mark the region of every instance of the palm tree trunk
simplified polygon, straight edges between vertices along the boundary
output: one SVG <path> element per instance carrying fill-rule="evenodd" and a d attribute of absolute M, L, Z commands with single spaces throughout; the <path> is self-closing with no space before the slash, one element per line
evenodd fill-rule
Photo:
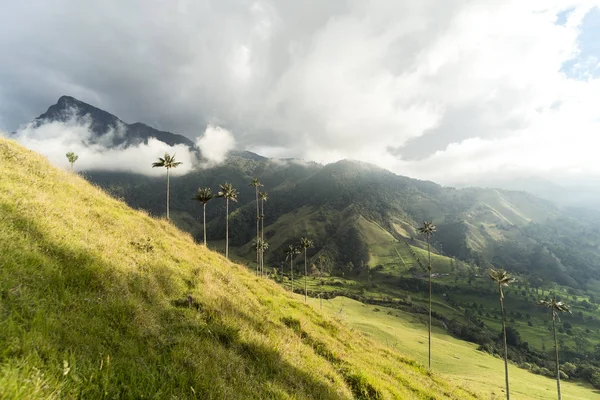
<path fill-rule="evenodd" d="M 554 310 L 555 309 L 551 308 L 553 323 L 553 330 L 554 340 L 555 354 L 556 370 L 557 378 L 557 382 L 558 400 L 561 400 L 560 375 L 559 365 L 558 348 L 555 323 L 555 317 Z"/>
<path fill-rule="evenodd" d="M 291 289 L 292 293 L 294 292 L 293 285 L 293 255 L 290 261 L 290 265 L 291 281 Z"/>
<path fill-rule="evenodd" d="M 203 203 L 203 234 L 205 248 L 207 246 L 206 223 L 206 203 Z"/>
<path fill-rule="evenodd" d="M 258 244 L 259 234 L 259 209 L 258 196 L 259 192 L 258 190 L 258 186 L 255 186 L 256 200 L 256 210 L 257 214 L 256 221 L 256 241 Z M 257 275 L 259 274 L 260 268 L 260 251 L 261 251 L 257 246 Z"/>
<path fill-rule="evenodd" d="M 169 212 L 169 202 L 170 182 L 169 170 L 167 167 L 167 201 L 166 212 L 168 221 L 170 219 Z"/>
<path fill-rule="evenodd" d="M 305 260 L 305 276 L 304 280 L 305 286 L 305 304 L 307 301 L 307 249 L 305 246 L 304 250 Z"/>
<path fill-rule="evenodd" d="M 510 398 L 509 387 L 508 361 L 506 332 L 505 319 L 505 314 L 503 304 L 503 297 L 502 288 L 499 286 L 500 299 L 502 318 L 503 337 L 504 341 L 504 352 L 505 374 L 505 378 L 506 390 L 507 400 L 511 399 Z"/>
<path fill-rule="evenodd" d="M 72 174 L 73 170 L 73 163 L 70 163 L 70 171 Z"/>
<path fill-rule="evenodd" d="M 228 260 L 228 205 L 229 203 L 228 198 L 226 198 L 226 257 Z"/>
<path fill-rule="evenodd" d="M 264 244 L 264 201 L 265 200 L 261 199 L 261 212 L 260 216 L 261 224 L 261 240 Z M 264 249 L 261 248 L 261 272 L 264 276 Z"/>
<path fill-rule="evenodd" d="M 429 284 L 429 315 L 428 338 L 428 359 L 429 371 L 431 371 L 431 337 L 432 315 L 432 276 L 431 278 L 432 272 L 431 262 L 430 249 L 430 241 L 429 234 L 427 238 L 428 248 L 428 262 Z"/>

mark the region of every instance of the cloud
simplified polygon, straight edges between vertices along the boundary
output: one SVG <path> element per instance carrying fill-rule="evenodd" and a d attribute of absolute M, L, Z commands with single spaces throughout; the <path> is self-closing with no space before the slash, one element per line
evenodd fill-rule
<path fill-rule="evenodd" d="M 225 160 L 227 155 L 235 146 L 235 139 L 231 132 L 218 126 L 209 125 L 206 129 L 203 135 L 197 138 L 195 143 L 200 150 L 203 158 L 206 159 L 206 166 L 210 166 L 221 163 Z"/>
<path fill-rule="evenodd" d="M 40 153 L 47 157 L 51 163 L 60 167 L 69 168 L 65 153 L 72 151 L 79 156 L 74 169 L 81 171 L 98 170 L 131 172 L 151 176 L 162 175 L 164 171 L 151 167 L 151 163 L 166 153 L 176 153 L 176 159 L 184 164 L 173 170 L 174 174 L 184 174 L 192 170 L 197 162 L 195 155 L 187 146 L 183 145 L 170 146 L 154 138 L 150 138 L 147 144 L 142 143 L 136 146 L 120 147 L 112 147 L 112 138 L 117 135 L 125 135 L 125 127 L 121 126 L 116 129 L 112 129 L 99 137 L 90 130 L 90 122 L 76 118 L 72 118 L 65 122 L 50 122 L 37 126 L 31 123 L 20 129 L 11 137 L 30 149 Z"/>
<path fill-rule="evenodd" d="M 25 4 L 13 1 L 0 16 L 0 54 L 7 54 L 0 65 L 0 122 L 9 131 L 42 112 L 61 95 L 68 94 L 112 112 L 127 121 L 142 121 L 158 128 L 194 137 L 211 125 L 223 127 L 234 134 L 237 145 L 274 157 L 296 157 L 325 163 L 346 157 L 371 162 L 399 173 L 451 183 L 498 174 L 565 174 L 568 169 L 581 178 L 595 176 L 599 164 L 588 154 L 600 121 L 597 63 L 600 53 L 583 42 L 599 17 L 597 0 L 418 1 L 371 1 L 345 0 L 290 2 L 264 0 L 242 3 L 233 0 L 211 1 L 134 1 L 72 2 L 64 0 L 39 0 Z"/>

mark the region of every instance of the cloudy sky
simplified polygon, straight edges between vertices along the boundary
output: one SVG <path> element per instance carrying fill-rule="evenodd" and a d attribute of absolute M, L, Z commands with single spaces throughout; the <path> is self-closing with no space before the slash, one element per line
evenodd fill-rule
<path fill-rule="evenodd" d="M 127 122 L 142 121 L 157 128 L 197 138 L 210 125 L 232 131 L 236 145 L 272 157 L 299 157 L 323 163 L 348 158 L 372 162 L 401 174 L 448 183 L 480 182 L 491 177 L 534 176 L 583 181 L 600 178 L 600 17 L 599 0 L 472 0 L 370 1 L 354 0 L 304 1 L 180 0 L 111 0 L 92 2 L 69 0 L 0 0 L 0 129 L 13 132 L 45 110 L 65 93 L 114 113 Z"/>

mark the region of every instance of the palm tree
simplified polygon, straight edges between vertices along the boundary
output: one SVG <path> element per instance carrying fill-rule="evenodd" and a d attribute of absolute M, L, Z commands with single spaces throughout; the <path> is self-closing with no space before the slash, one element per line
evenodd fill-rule
<path fill-rule="evenodd" d="M 218 192 L 217 197 L 225 198 L 226 202 L 226 248 L 225 253 L 227 259 L 228 257 L 228 247 L 229 241 L 228 228 L 229 200 L 237 202 L 238 191 L 229 183 L 220 184 L 221 191 Z"/>
<path fill-rule="evenodd" d="M 260 236 L 262 241 L 264 242 L 264 202 L 268 200 L 268 194 L 265 192 L 259 192 L 259 197 L 261 201 L 261 210 L 260 214 L 261 228 L 261 232 Z M 260 265 L 261 273 L 264 273 L 264 252 L 261 252 Z"/>
<path fill-rule="evenodd" d="M 174 153 L 172 157 L 167 153 L 165 153 L 164 158 L 159 158 L 158 161 L 153 163 L 151 167 L 165 167 L 167 170 L 167 202 L 166 211 L 167 219 L 170 219 L 169 212 L 169 205 L 170 195 L 169 191 L 170 185 L 170 179 L 169 172 L 171 168 L 175 168 L 183 163 L 181 162 L 176 162 Z"/>
<path fill-rule="evenodd" d="M 260 238 L 257 239 L 259 240 L 253 240 L 253 246 L 257 252 L 257 253 L 261 254 L 261 262 L 262 260 L 262 254 L 263 256 L 265 250 L 268 250 L 269 246 L 267 242 Z"/>
<path fill-rule="evenodd" d="M 70 171 L 73 172 L 73 167 L 74 163 L 78 160 L 78 155 L 77 155 L 73 152 L 69 152 L 65 154 L 70 164 Z"/>
<path fill-rule="evenodd" d="M 435 224 L 434 226 L 432 222 L 423 222 L 423 226 L 419 228 L 419 232 L 425 235 L 427 239 L 428 249 L 428 264 L 429 286 L 429 315 L 428 338 L 428 354 L 429 370 L 431 370 L 431 337 L 432 315 L 432 267 L 431 263 L 430 240 L 432 235 L 436 230 Z"/>
<path fill-rule="evenodd" d="M 300 239 L 300 247 L 303 248 L 304 252 L 304 256 L 305 276 L 304 282 L 305 284 L 305 304 L 307 301 L 307 249 L 310 248 L 314 247 L 314 243 L 310 238 L 304 237 Z"/>
<path fill-rule="evenodd" d="M 256 200 L 256 241 L 258 241 L 259 235 L 259 223 L 260 219 L 259 214 L 259 187 L 263 186 L 258 179 L 259 178 L 254 177 L 251 181 L 249 185 L 255 188 Z M 257 275 L 258 275 L 260 268 L 260 254 L 261 253 L 257 252 Z"/>
<path fill-rule="evenodd" d="M 214 197 L 210 188 L 202 188 L 197 191 L 195 196 L 191 199 L 201 202 L 203 205 L 203 231 L 204 245 L 207 245 L 206 222 L 206 203 Z"/>
<path fill-rule="evenodd" d="M 291 290 L 293 294 L 293 262 L 294 256 L 300 253 L 300 251 L 297 247 L 293 245 L 289 245 L 285 252 L 286 256 L 286 262 L 289 258 L 290 262 L 291 282 Z"/>
<path fill-rule="evenodd" d="M 501 307 L 504 348 L 505 377 L 505 379 L 507 400 L 510 400 L 509 385 L 508 365 L 507 344 L 506 334 L 505 315 L 503 303 L 504 296 L 502 286 L 508 286 L 509 283 L 513 282 L 514 279 L 510 277 L 508 273 L 502 269 L 496 270 L 490 268 L 489 274 L 490 278 L 498 284 L 500 303 Z"/>
<path fill-rule="evenodd" d="M 557 382 L 558 400 L 562 399 L 561 395 L 560 380 L 559 360 L 558 353 L 558 345 L 556 333 L 556 327 L 555 322 L 558 317 L 558 312 L 566 312 L 571 313 L 569 306 L 568 306 L 561 301 L 557 301 L 554 295 L 551 300 L 542 300 L 538 302 L 538 305 L 544 306 L 550 308 L 552 320 L 554 340 L 555 356 L 556 370 Z"/>

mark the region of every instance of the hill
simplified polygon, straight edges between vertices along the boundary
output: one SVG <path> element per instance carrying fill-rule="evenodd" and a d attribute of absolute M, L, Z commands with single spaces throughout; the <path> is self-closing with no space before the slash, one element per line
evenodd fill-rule
<path fill-rule="evenodd" d="M 249 261 L 255 258 L 250 249 L 255 232 L 253 225 L 255 218 L 254 190 L 248 184 L 252 177 L 259 177 L 269 195 L 265 218 L 268 240 L 272 241 L 267 261 L 278 266 L 283 260 L 283 249 L 303 235 L 313 236 L 316 246 L 309 254 L 311 261 L 322 273 L 344 274 L 349 264 L 370 267 L 391 262 L 397 247 L 407 241 L 418 250 L 425 245 L 415 230 L 423 220 L 432 220 L 439 227 L 433 243 L 434 252 L 464 261 L 482 270 L 494 264 L 525 275 L 530 279 L 587 289 L 591 281 L 600 279 L 600 246 L 600 232 L 593 221 L 600 220 L 600 214 L 561 207 L 521 191 L 475 188 L 455 189 L 398 175 L 372 165 L 346 160 L 324 166 L 295 160 L 268 159 L 249 152 L 233 151 L 224 163 L 210 168 L 198 168 L 190 173 L 172 179 L 171 210 L 175 224 L 198 238 L 201 232 L 198 218 L 202 209 L 190 199 L 199 186 L 217 189 L 220 183 L 230 182 L 240 191 L 239 202 L 231 207 L 232 242 Z M 86 172 L 86 177 L 136 208 L 141 208 L 156 216 L 164 214 L 164 179 L 99 170 Z M 122 123 L 117 117 L 71 97 L 64 96 L 35 122 L 67 119 L 73 114 L 90 122 L 97 135 Z M 121 139 L 133 143 L 153 136 L 167 144 L 184 143 L 193 146 L 187 137 L 147 129 L 142 135 L 129 124 Z M 207 206 L 209 240 L 220 241 L 224 236 L 224 203 L 214 200 Z M 374 240 L 371 235 L 384 240 Z"/>
<path fill-rule="evenodd" d="M 76 175 L 52 168 L 44 158 L 0 137 L 0 255 L 0 398 L 211 398 L 284 398 L 342 399 L 431 398 L 469 399 L 477 396 L 434 375 L 430 377 L 418 363 L 301 303 L 274 283 L 255 277 L 249 271 L 194 243 L 191 237 L 163 220 L 157 220 L 114 199 Z"/>

